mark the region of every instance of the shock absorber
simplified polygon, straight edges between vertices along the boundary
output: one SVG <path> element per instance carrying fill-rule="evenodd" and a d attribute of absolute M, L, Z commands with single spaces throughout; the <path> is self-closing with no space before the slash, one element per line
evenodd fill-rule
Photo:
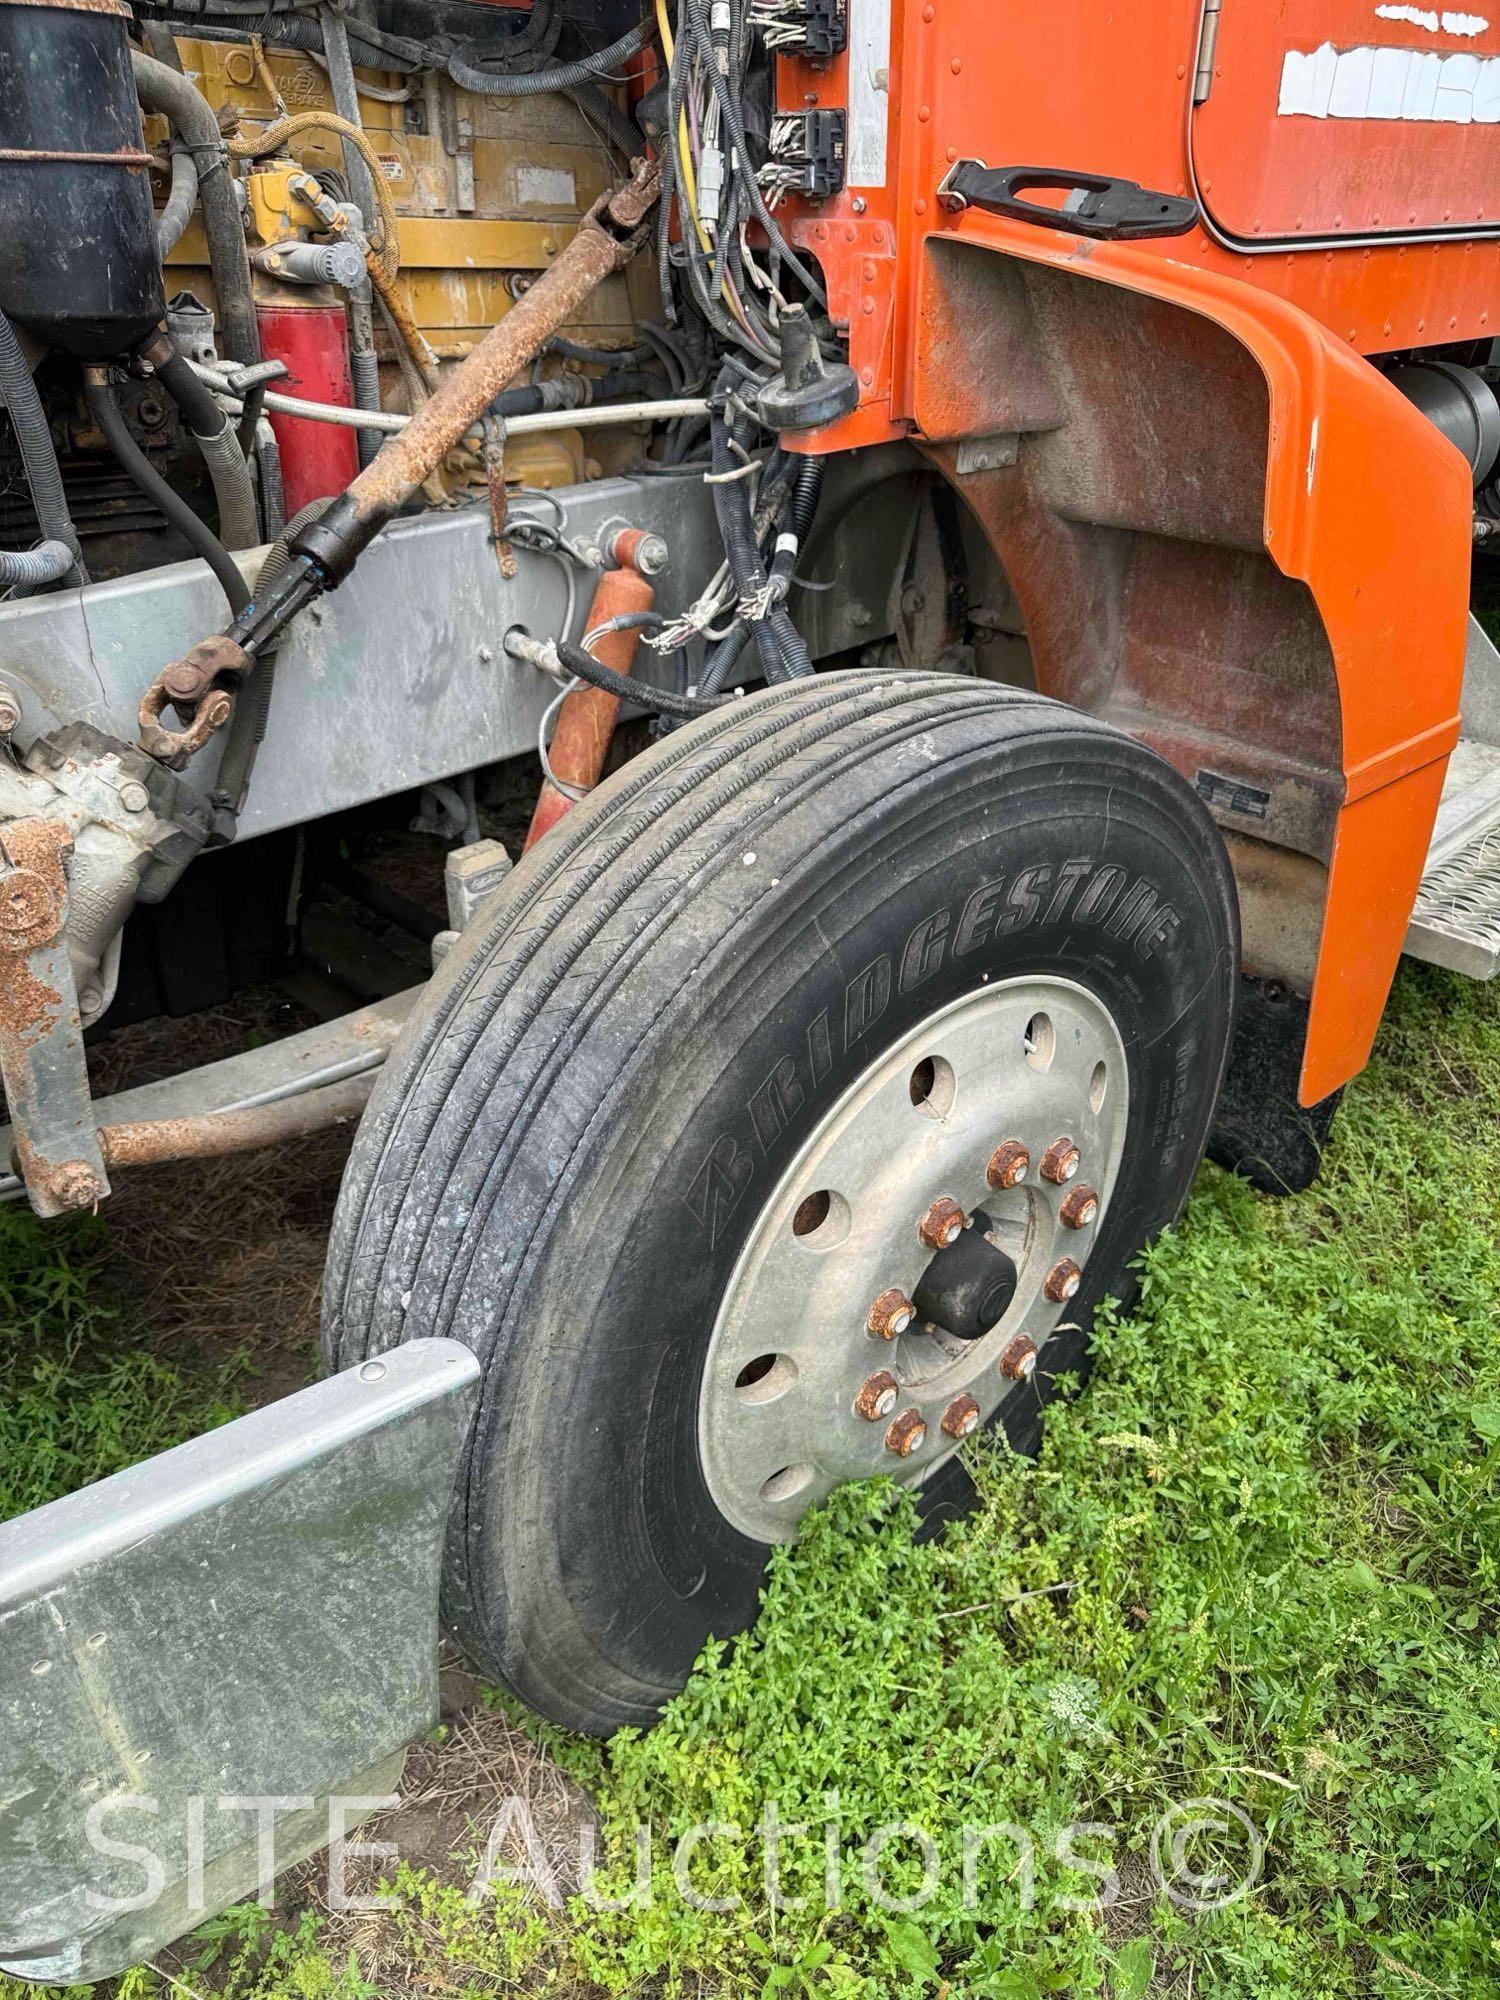
<path fill-rule="evenodd" d="M 614 621 L 651 612 L 655 592 L 649 577 L 660 569 L 663 550 L 657 538 L 631 528 L 616 535 L 610 550 L 617 566 L 602 574 L 590 611 L 590 630 L 601 634 L 588 648 L 595 658 L 620 674 L 629 675 L 642 637 L 639 625 L 602 631 Z M 563 700 L 547 757 L 554 776 L 577 790 L 590 790 L 602 775 L 620 705 L 620 697 L 597 688 L 583 687 L 572 690 Z M 574 800 L 555 784 L 544 781 L 525 843 L 528 850 L 568 812 Z"/>

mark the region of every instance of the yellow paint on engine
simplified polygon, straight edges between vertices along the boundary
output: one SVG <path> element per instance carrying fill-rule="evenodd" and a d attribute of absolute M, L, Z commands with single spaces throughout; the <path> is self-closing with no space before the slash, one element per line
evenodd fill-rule
<path fill-rule="evenodd" d="M 571 99 L 556 94 L 530 99 L 483 98 L 457 89 L 446 76 L 405 77 L 359 69 L 361 121 L 388 181 L 398 215 L 400 270 L 397 279 L 416 323 L 442 361 L 466 354 L 569 240 L 581 215 L 617 177 L 618 165 Z M 344 156 L 337 135 L 310 132 L 293 140 L 293 157 L 257 161 L 246 179 L 251 248 L 274 245 L 308 233 L 314 219 L 287 186 L 298 169 L 341 182 Z M 633 460 L 640 440 L 624 433 L 563 431 L 511 441 L 506 474 L 525 484 L 554 487 L 617 469 Z M 264 129 L 279 115 L 249 48 L 182 37 L 177 43 L 182 62 L 225 124 Z M 568 334 L 600 348 L 630 347 L 637 335 L 631 288 L 645 280 L 640 309 L 652 311 L 650 275 L 638 268 L 605 281 Z M 267 49 L 269 75 L 290 113 L 333 108 L 327 75 L 310 54 Z M 186 289 L 213 305 L 205 239 L 196 216 L 167 262 L 168 295 Z M 288 305 L 333 302 L 332 292 L 286 285 L 257 272 L 257 295 Z M 405 387 L 383 327 L 377 329 L 385 406 L 406 409 Z M 164 119 L 147 119 L 146 136 L 162 166 L 155 177 L 159 201 L 166 197 L 168 133 Z M 477 483 L 481 469 L 465 455 L 445 470 L 449 486 Z"/>

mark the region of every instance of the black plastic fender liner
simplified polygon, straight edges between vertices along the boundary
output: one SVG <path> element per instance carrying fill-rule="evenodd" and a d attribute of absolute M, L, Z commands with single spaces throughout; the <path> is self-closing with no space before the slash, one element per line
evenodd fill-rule
<path fill-rule="evenodd" d="M 1005 1412 L 1019 1443 L 1034 1435 L 1044 1382 L 1084 1363 L 1091 1306 L 1128 1288 L 1128 1265 L 1144 1242 L 1178 1213 L 1201 1155 L 1222 1076 L 1238 968 L 1237 902 L 1222 843 L 1203 806 L 1156 755 L 1091 717 L 983 682 L 915 672 L 829 675 L 772 689 L 686 727 L 610 780 L 522 862 L 499 899 L 450 954 L 387 1067 L 358 1139 L 334 1230 L 325 1300 L 328 1349 L 339 1366 L 423 1333 L 461 1338 L 481 1355 L 487 1381 L 450 1534 L 447 1605 L 458 1636 L 479 1662 L 556 1720 L 592 1731 L 648 1722 L 684 1678 L 704 1637 L 741 1629 L 753 1616 L 767 1549 L 732 1529 L 711 1502 L 696 1457 L 698 1380 L 719 1297 L 752 1221 L 809 1127 L 883 1048 L 984 979 L 1051 971 L 1086 985 L 1111 1008 L 1128 1054 L 1131 1102 L 1123 1172 L 1079 1297 L 1035 1381 Z M 1098 876 L 1114 898 L 1151 896 L 1152 923 L 1135 934 L 1068 917 L 1069 898 Z M 956 1462 L 925 1489 L 933 1508 L 963 1493 Z"/>

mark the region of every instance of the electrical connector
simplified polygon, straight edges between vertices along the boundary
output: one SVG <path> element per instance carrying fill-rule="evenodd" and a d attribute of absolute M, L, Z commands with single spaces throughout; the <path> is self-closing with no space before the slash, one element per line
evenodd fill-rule
<path fill-rule="evenodd" d="M 758 176 L 771 204 L 790 192 L 815 200 L 825 200 L 843 189 L 846 173 L 847 116 L 842 109 L 777 114 L 771 123 L 770 158 Z"/>
<path fill-rule="evenodd" d="M 780 54 L 795 55 L 822 62 L 844 52 L 847 45 L 847 0 L 751 0 L 750 20 L 762 33 L 768 48 Z"/>

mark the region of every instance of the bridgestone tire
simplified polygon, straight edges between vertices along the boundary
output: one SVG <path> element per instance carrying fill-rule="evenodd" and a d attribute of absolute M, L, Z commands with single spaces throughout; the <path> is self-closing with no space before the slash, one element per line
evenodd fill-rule
<path fill-rule="evenodd" d="M 721 1294 L 756 1215 L 812 1125 L 885 1046 L 985 980 L 1051 973 L 1087 988 L 1110 1009 L 1127 1053 L 1130 1096 L 1123 1167 L 1080 1293 L 1044 1354 L 1047 1377 L 1086 1366 L 1087 1323 L 1100 1297 L 1128 1293 L 1131 1260 L 1180 1210 L 1202 1153 L 1222 1078 L 1238 971 L 1237 903 L 1223 846 L 1203 806 L 1163 760 L 1110 727 L 1043 699 L 948 675 L 884 672 L 825 676 L 768 690 L 676 733 L 605 784 L 527 857 L 453 948 L 405 1031 L 361 1126 L 335 1222 L 325 1293 L 329 1361 L 344 1367 L 409 1338 L 445 1335 L 468 1343 L 485 1365 L 482 1401 L 458 1485 L 446 1562 L 445 1615 L 474 1661 L 555 1722 L 593 1733 L 649 1723 L 684 1680 L 705 1637 L 735 1633 L 753 1620 L 768 1547 L 737 1532 L 714 1505 L 699 1465 L 697 1411 L 703 1363 Z M 928 1505 L 952 1503 L 964 1480 L 956 1459 L 929 1483 Z M 1025 1446 L 1040 1398 L 1030 1393 L 1002 1413 Z"/>

